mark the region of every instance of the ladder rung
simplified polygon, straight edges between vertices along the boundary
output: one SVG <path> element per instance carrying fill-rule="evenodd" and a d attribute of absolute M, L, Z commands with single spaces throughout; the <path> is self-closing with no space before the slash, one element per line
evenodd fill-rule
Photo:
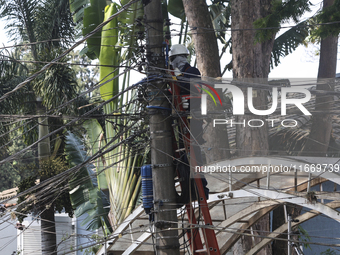
<path fill-rule="evenodd" d="M 207 250 L 205 249 L 198 249 L 200 250 L 195 250 L 195 253 L 207 252 Z"/>
<path fill-rule="evenodd" d="M 185 151 L 185 148 L 180 148 L 182 149 L 177 149 L 176 152 Z"/>

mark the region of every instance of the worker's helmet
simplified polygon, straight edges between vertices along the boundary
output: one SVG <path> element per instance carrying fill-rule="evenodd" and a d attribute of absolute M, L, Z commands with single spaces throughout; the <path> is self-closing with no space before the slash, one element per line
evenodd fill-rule
<path fill-rule="evenodd" d="M 180 44 L 177 44 L 172 46 L 169 54 L 170 58 L 178 55 L 189 55 L 189 51 L 188 50 L 185 46 Z"/>

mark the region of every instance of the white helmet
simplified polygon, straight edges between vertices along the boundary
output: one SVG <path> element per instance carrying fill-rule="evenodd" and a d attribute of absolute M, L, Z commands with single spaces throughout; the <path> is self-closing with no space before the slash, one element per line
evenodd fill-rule
<path fill-rule="evenodd" d="M 177 44 L 172 46 L 169 54 L 170 58 L 171 56 L 182 55 L 189 55 L 189 51 L 188 50 L 185 46 L 180 44 Z"/>

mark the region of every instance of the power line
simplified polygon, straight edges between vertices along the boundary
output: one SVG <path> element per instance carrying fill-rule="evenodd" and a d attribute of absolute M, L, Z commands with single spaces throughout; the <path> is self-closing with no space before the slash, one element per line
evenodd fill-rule
<path fill-rule="evenodd" d="M 43 67 L 42 69 L 31 76 L 24 81 L 17 85 L 12 91 L 8 92 L 0 97 L 0 102 L 16 91 L 35 79 L 38 75 L 42 73 L 52 66 L 55 62 L 57 62 L 64 57 L 70 52 L 85 41 L 86 40 L 92 36 L 117 16 L 121 14 L 125 9 L 126 8 L 130 6 L 134 3 L 138 2 L 138 0 L 132 0 L 121 9 L 111 16 L 105 21 L 98 25 L 95 29 L 80 40 L 71 47 L 65 51 L 60 55 L 48 64 Z"/>

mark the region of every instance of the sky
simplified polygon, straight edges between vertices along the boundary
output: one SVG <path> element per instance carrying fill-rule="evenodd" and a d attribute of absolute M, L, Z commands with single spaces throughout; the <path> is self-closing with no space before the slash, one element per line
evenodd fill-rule
<path fill-rule="evenodd" d="M 318 63 L 319 59 L 318 56 L 315 56 L 316 46 L 311 45 L 307 48 L 304 46 L 299 46 L 296 51 L 289 55 L 281 59 L 279 66 L 275 67 L 271 71 L 269 75 L 270 78 L 316 78 L 318 70 Z M 6 35 L 4 30 L 5 22 L 0 21 L 0 47 L 2 47 L 4 43 L 7 46 L 12 44 L 8 43 L 8 39 Z M 305 15 L 304 17 L 310 17 L 319 8 L 322 1 L 318 0 L 310 0 L 314 5 L 312 12 Z M 231 60 L 231 56 L 226 55 L 223 59 L 221 65 L 222 67 Z M 223 76 L 226 78 L 231 78 L 233 73 L 228 72 Z M 340 63 L 338 59 L 337 68 L 337 73 L 340 73 Z M 172 22 L 176 23 L 176 21 L 171 20 Z"/>

